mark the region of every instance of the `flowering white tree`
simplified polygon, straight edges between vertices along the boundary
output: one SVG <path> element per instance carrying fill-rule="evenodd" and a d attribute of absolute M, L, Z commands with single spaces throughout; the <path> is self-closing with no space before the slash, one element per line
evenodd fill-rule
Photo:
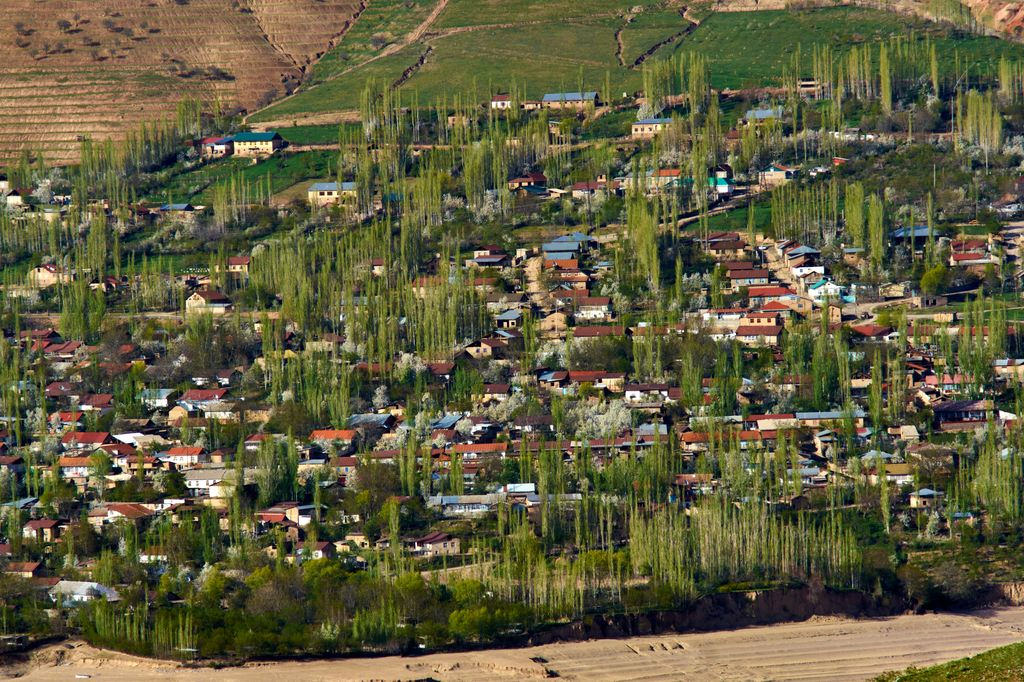
<path fill-rule="evenodd" d="M 375 389 L 372 399 L 372 404 L 376 410 L 381 410 L 391 404 L 391 402 L 386 385 L 382 384 Z"/>

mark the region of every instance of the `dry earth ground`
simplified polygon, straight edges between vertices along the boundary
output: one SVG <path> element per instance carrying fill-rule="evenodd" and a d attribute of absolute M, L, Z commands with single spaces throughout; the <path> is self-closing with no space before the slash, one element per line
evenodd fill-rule
<path fill-rule="evenodd" d="M 173 115 L 179 98 L 188 94 L 201 98 L 208 107 L 216 99 L 226 108 L 241 107 L 250 110 L 293 87 L 307 67 L 335 43 L 365 6 L 364 0 L 150 0 L 143 2 L 120 0 L 4 0 L 0 30 L 0 160 L 14 158 L 23 149 L 42 151 L 49 162 L 76 159 L 81 136 L 97 139 L 119 137 L 142 121 L 153 121 Z"/>
<path fill-rule="evenodd" d="M 278 682 L 282 680 L 407 680 L 427 678 L 454 681 L 516 679 L 538 679 L 554 674 L 569 680 L 831 680 L 867 680 L 885 671 L 929 665 L 979 653 L 984 650 L 1024 640 L 1024 608 L 1013 607 L 958 614 L 908 615 L 883 619 L 850 620 L 835 618 L 817 618 L 804 622 L 719 632 L 554 644 L 527 648 L 407 657 L 358 658 L 345 660 L 256 664 L 221 670 L 186 670 L 168 664 L 97 650 L 81 643 L 55 645 L 36 652 L 32 663 L 0 670 L 30 682 L 55 682 L 75 679 L 75 675 L 90 675 L 92 679 L 116 682 L 178 679 L 199 682 Z"/>

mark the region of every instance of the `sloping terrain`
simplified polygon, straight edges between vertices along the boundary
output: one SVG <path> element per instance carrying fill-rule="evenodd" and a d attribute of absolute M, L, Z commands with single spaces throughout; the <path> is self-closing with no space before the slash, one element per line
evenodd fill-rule
<path fill-rule="evenodd" d="M 175 104 L 188 93 L 209 102 L 218 99 L 225 108 L 254 109 L 293 89 L 309 65 L 336 42 L 366 5 L 358 0 L 151 0 L 128 2 L 121 0 L 3 0 L 4 21 L 0 23 L 0 159 L 14 157 L 24 148 L 42 152 L 50 162 L 74 159 L 82 135 L 100 139 L 119 135 L 141 121 L 173 114 Z"/>
<path fill-rule="evenodd" d="M 460 92 L 464 97 L 515 84 L 532 96 L 546 90 L 576 88 L 581 75 L 589 87 L 601 88 L 607 73 L 616 92 L 639 88 L 638 59 L 691 47 L 685 12 L 688 4 L 679 0 L 585 0 L 557 5 L 544 0 L 127 0 L 3 0 L 4 21 L 0 23 L 0 162 L 15 157 L 24 149 L 42 152 L 50 162 L 74 160 L 81 138 L 115 138 L 140 122 L 166 117 L 185 94 L 251 112 L 276 103 L 251 118 L 266 125 L 334 122 L 354 108 L 367 77 L 391 84 L 400 80 L 428 101 Z M 962 24 L 975 20 L 1011 38 L 1024 35 L 1024 3 L 995 0 L 935 1 L 895 0 L 887 5 L 900 11 L 946 18 Z M 717 13 L 792 8 L 791 0 L 720 0 L 710 5 L 693 5 Z M 834 33 L 802 36 L 799 42 L 832 42 L 842 38 L 843 26 Z M 893 15 L 893 32 L 902 31 L 905 21 Z M 707 28 L 692 37 L 697 44 L 713 29 Z M 308 80 L 297 97 L 280 100 Z M 711 59 L 730 55 L 712 49 Z"/>
<path fill-rule="evenodd" d="M 319 77 L 293 95 L 249 116 L 249 122 L 261 128 L 284 128 L 294 125 L 332 124 L 350 120 L 368 78 L 391 87 L 401 84 L 406 91 L 416 91 L 420 103 L 486 100 L 492 92 L 515 87 L 534 99 L 546 92 L 610 87 L 615 95 L 642 89 L 641 62 L 681 52 L 696 52 L 707 58 L 713 87 L 732 89 L 776 85 L 799 45 L 809 62 L 813 46 L 831 46 L 838 55 L 852 46 L 909 34 L 916 40 L 930 39 L 935 46 L 940 67 L 951 66 L 960 58 L 984 64 L 997 64 L 1000 54 L 1019 59 L 1024 53 L 1020 44 L 955 28 L 971 22 L 966 8 L 954 2 L 958 17 L 943 10 L 940 24 L 922 17 L 935 16 L 943 3 L 927 5 L 904 0 L 885 4 L 896 12 L 828 0 L 828 6 L 794 10 L 788 0 L 722 0 L 711 8 L 674 0 L 584 0 L 564 6 L 538 0 L 436 0 L 440 11 L 374 53 L 346 51 L 344 63 L 334 59 L 332 50 L 313 71 Z M 361 18 L 353 32 L 371 33 L 372 27 Z"/>

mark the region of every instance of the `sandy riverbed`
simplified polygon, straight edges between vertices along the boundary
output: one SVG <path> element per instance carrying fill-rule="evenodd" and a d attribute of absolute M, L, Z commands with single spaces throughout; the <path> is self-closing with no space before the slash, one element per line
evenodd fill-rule
<path fill-rule="evenodd" d="M 1024 607 L 983 610 L 961 615 L 941 614 L 858 620 L 820 617 L 803 622 L 709 633 L 655 636 L 554 644 L 514 650 L 500 650 L 408 657 L 258 664 L 223 670 L 183 670 L 167 664 L 97 650 L 78 642 L 60 644 L 39 650 L 27 665 L 0 670 L 33 681 L 74 681 L 76 674 L 90 675 L 92 680 L 131 681 L 178 679 L 199 682 L 281 682 L 355 680 L 457 680 L 540 679 L 552 673 L 569 680 L 864 680 L 888 670 L 927 665 L 966 656 L 1024 639 Z"/>

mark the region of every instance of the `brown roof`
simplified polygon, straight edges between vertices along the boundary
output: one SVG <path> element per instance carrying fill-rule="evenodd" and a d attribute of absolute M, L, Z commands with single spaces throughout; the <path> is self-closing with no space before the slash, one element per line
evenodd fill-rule
<path fill-rule="evenodd" d="M 319 429 L 314 431 L 310 434 L 309 441 L 351 441 L 356 437 L 357 433 L 355 430 L 347 429 Z"/>
<path fill-rule="evenodd" d="M 66 445 L 74 443 L 81 444 L 88 444 L 99 445 L 105 443 L 110 437 L 109 432 L 87 432 L 71 431 L 64 434 L 62 438 L 62 444 Z"/>
<path fill-rule="evenodd" d="M 735 269 L 733 270 L 728 270 L 727 274 L 730 279 L 746 279 L 763 278 L 767 279 L 770 275 L 770 270 L 765 269 L 739 270 Z"/>
<path fill-rule="evenodd" d="M 863 324 L 851 326 L 851 330 L 865 337 L 873 337 L 884 336 L 892 332 L 892 328 L 875 324 L 867 323 L 869 324 Z"/>
<path fill-rule="evenodd" d="M 778 336 L 783 330 L 783 326 L 771 325 L 740 325 L 736 330 L 735 335 L 738 337 L 757 337 Z"/>
<path fill-rule="evenodd" d="M 195 292 L 202 298 L 203 298 L 206 303 L 230 303 L 231 299 L 221 292 L 209 290 Z"/>
<path fill-rule="evenodd" d="M 100 510 L 104 509 L 108 512 L 112 511 L 116 512 L 129 519 L 138 519 L 152 516 L 154 512 L 140 503 L 116 502 L 106 503 Z"/>

